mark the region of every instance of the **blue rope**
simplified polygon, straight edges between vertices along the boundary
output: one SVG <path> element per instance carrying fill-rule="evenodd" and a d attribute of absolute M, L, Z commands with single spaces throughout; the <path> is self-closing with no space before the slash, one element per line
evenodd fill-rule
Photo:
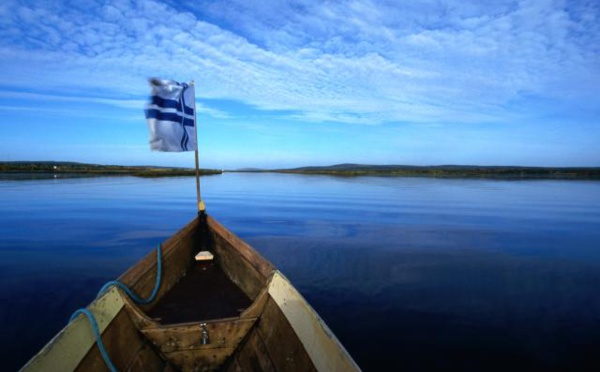
<path fill-rule="evenodd" d="M 129 297 L 133 299 L 135 303 L 140 304 L 148 304 L 153 302 L 159 290 L 161 285 L 162 269 L 162 250 L 160 244 L 157 249 L 157 274 L 156 283 L 154 288 L 149 298 L 145 299 L 140 297 L 131 291 L 131 289 L 124 284 L 120 282 L 115 280 L 107 282 L 100 290 L 97 296 L 98 297 L 109 289 L 113 285 L 118 287 L 122 289 Z"/>
<path fill-rule="evenodd" d="M 94 316 L 90 311 L 84 308 L 82 308 L 75 311 L 71 317 L 69 323 L 73 321 L 80 313 L 85 314 L 88 318 L 92 326 L 92 328 L 96 341 L 98 348 L 107 366 L 111 372 L 117 372 L 116 368 L 113 364 L 103 344 L 98 326 Z"/>
<path fill-rule="evenodd" d="M 149 298 L 143 299 L 134 293 L 124 284 L 115 280 L 107 282 L 100 290 L 96 298 L 97 298 L 109 289 L 113 285 L 122 289 L 131 298 L 138 304 L 148 304 L 154 301 L 161 285 L 162 275 L 162 248 L 160 244 L 157 248 L 157 274 L 155 286 Z M 99 350 L 107 366 L 111 372 L 117 372 L 117 370 L 113 364 L 104 346 L 98 325 L 93 314 L 87 308 L 82 308 L 75 311 L 71 317 L 69 323 L 73 321 L 80 313 L 85 314 L 89 319 L 96 341 Z"/>

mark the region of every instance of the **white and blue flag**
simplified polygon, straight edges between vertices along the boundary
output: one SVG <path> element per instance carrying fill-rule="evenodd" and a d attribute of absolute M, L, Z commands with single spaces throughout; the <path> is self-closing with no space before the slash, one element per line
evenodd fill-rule
<path fill-rule="evenodd" d="M 194 86 L 169 80 L 150 79 L 152 90 L 150 100 L 146 107 L 145 113 L 150 133 L 150 146 L 153 151 L 177 152 L 190 151 L 195 151 L 197 147 L 194 109 L 195 105 Z"/>

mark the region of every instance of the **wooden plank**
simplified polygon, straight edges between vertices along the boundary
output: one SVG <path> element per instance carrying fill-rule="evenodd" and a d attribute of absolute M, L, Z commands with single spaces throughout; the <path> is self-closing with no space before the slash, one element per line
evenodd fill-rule
<path fill-rule="evenodd" d="M 153 250 L 118 278 L 126 284 L 132 286 L 156 266 L 156 254 Z M 198 228 L 199 220 L 196 218 L 174 235 L 162 243 L 163 247 L 163 256 L 166 257 L 170 255 L 172 251 L 178 248 L 176 243 L 183 239 L 190 239 L 191 236 L 195 234 Z"/>
<path fill-rule="evenodd" d="M 215 242 L 214 249 L 217 256 L 217 262 L 229 278 L 251 299 L 255 299 L 262 289 L 266 287 L 267 279 L 259 272 L 232 247 L 222 237 L 215 235 L 212 240 Z"/>
<path fill-rule="evenodd" d="M 160 319 L 161 324 L 176 324 L 187 323 L 234 317 L 239 317 L 240 313 L 252 305 L 252 301 L 224 272 L 216 262 L 202 263 L 195 262 L 187 273 L 161 300 L 154 308 L 148 311 L 147 315 L 155 319 Z"/>
<path fill-rule="evenodd" d="M 274 267 L 248 245 L 217 222 L 208 215 L 207 220 L 212 239 L 213 249 L 227 274 L 250 298 L 254 299 L 264 286 Z M 151 309 L 180 279 L 193 263 L 195 253 L 207 247 L 200 247 L 203 240 L 200 236 L 200 221 L 196 218 L 189 224 L 163 243 L 163 270 L 162 285 L 154 304 L 138 306 L 145 311 Z M 130 287 L 134 292 L 142 297 L 147 297 L 153 289 L 156 281 L 156 252 L 152 251 L 118 279 Z"/>
<path fill-rule="evenodd" d="M 265 348 L 276 371 L 317 371 L 312 362 L 303 345 L 298 338 L 295 332 L 275 302 L 269 298 L 257 327 L 259 335 L 263 341 Z"/>
<path fill-rule="evenodd" d="M 212 348 L 210 349 L 204 349 L 200 350 L 196 349 L 185 351 L 178 351 L 167 354 L 166 357 L 178 368 L 182 371 L 214 371 L 220 369 L 226 360 L 235 350 L 234 348 Z"/>
<path fill-rule="evenodd" d="M 213 231 L 216 235 L 220 236 L 243 257 L 252 266 L 258 271 L 263 278 L 268 278 L 275 269 L 275 266 L 273 265 L 249 245 L 223 226 L 215 220 L 209 216 L 207 218 L 207 222 L 209 229 Z"/>
<path fill-rule="evenodd" d="M 80 315 L 72 322 L 67 325 L 36 355 L 23 367 L 22 371 L 73 371 L 77 366 L 86 356 L 91 348 L 95 346 L 95 338 L 88 318 L 84 315 Z M 98 324 L 101 335 L 109 327 L 115 318 L 122 310 L 124 305 L 121 297 L 117 290 L 113 288 L 108 291 L 90 304 L 88 308 L 94 315 Z"/>
<path fill-rule="evenodd" d="M 162 284 L 156 300 L 153 304 L 139 306 L 145 310 L 151 308 L 186 272 L 193 261 L 194 254 L 200 250 L 199 225 L 199 220 L 196 218 L 170 238 L 165 241 L 162 245 L 163 269 Z M 118 278 L 119 280 L 131 288 L 138 295 L 145 298 L 149 296 L 155 286 L 157 265 L 156 264 L 156 252 L 154 249 L 135 265 Z"/>
<path fill-rule="evenodd" d="M 268 290 L 268 286 L 266 286 L 259 294 L 254 300 L 252 304 L 240 314 L 240 318 L 248 318 L 259 317 L 263 313 L 264 307 L 269 297 Z"/>
<path fill-rule="evenodd" d="M 193 262 L 194 249 L 193 242 L 188 239 L 176 243 L 178 249 L 170 251 L 168 255 L 163 255 L 161 287 L 154 302 L 148 305 L 139 305 L 144 310 L 149 310 L 184 276 Z M 154 263 L 154 267 L 147 271 L 133 287 L 136 294 L 142 293 L 142 298 L 147 298 L 155 287 L 156 279 L 156 275 L 157 267 L 155 258 Z M 156 256 L 155 252 L 152 253 Z"/>
<path fill-rule="evenodd" d="M 209 335 L 210 343 L 206 345 L 201 345 L 202 326 L 198 323 L 183 325 L 175 325 L 161 326 L 143 329 L 142 333 L 149 339 L 164 353 L 194 349 L 207 349 L 219 347 L 236 347 L 245 336 L 256 321 L 256 318 L 242 319 L 233 318 L 230 320 L 223 320 L 206 322 L 206 329 Z"/>
<path fill-rule="evenodd" d="M 235 367 L 242 371 L 257 371 L 272 372 L 276 371 L 273 363 L 270 358 L 265 345 L 257 330 L 253 329 L 243 344 L 238 349 L 234 355 Z M 280 340 L 283 342 L 287 343 L 287 340 Z M 231 369 L 232 365 L 227 367 Z"/>
<path fill-rule="evenodd" d="M 244 370 L 235 358 L 230 358 L 227 363 L 223 368 L 222 371 L 225 372 L 245 372 L 249 371 L 248 369 Z"/>
<path fill-rule="evenodd" d="M 198 323 L 183 325 L 173 325 L 153 327 L 142 330 L 143 334 L 158 348 L 173 365 L 184 370 L 212 370 L 221 366 L 229 356 L 233 353 L 255 323 L 257 318 L 242 319 L 232 318 L 233 319 L 207 322 L 205 327 L 208 332 L 210 343 L 202 346 L 202 333 L 203 327 Z"/>
<path fill-rule="evenodd" d="M 144 312 L 128 297 L 124 296 L 123 300 L 125 304 L 125 308 L 129 315 L 131 320 L 135 324 L 136 328 L 140 329 L 152 326 L 157 326 L 159 323 L 150 317 Z"/>
<path fill-rule="evenodd" d="M 144 362 L 143 371 L 162 371 L 165 365 L 163 361 L 153 349 L 148 345 L 146 340 L 142 338 L 124 310 L 122 310 L 115 318 L 111 325 L 107 328 L 103 335 L 103 342 L 107 352 L 112 362 L 117 369 L 123 371 L 132 369 L 135 364 L 140 362 Z M 78 365 L 75 371 L 98 371 L 107 370 L 107 367 L 97 347 L 93 347 L 85 357 Z"/>
<path fill-rule="evenodd" d="M 144 371 L 148 370 L 148 366 L 163 366 L 161 371 L 169 370 L 170 366 L 166 361 L 162 360 L 160 356 L 146 340 L 141 346 L 139 350 L 136 352 L 125 371 L 135 372 L 138 371 Z"/>
<path fill-rule="evenodd" d="M 285 317 L 293 329 L 294 334 L 296 334 L 316 367 L 320 371 L 360 371 L 359 367 L 323 321 L 301 295 L 281 273 L 276 272 L 269 286 L 269 294 L 280 311 Z"/>

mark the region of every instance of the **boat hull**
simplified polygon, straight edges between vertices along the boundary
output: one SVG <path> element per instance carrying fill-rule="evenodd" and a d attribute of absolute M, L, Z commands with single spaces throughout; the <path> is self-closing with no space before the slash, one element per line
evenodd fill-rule
<path fill-rule="evenodd" d="M 167 370 L 204 371 L 216 370 L 235 371 L 258 370 L 271 371 L 355 371 L 359 368 L 329 328 L 290 282 L 270 263 L 251 247 L 209 216 L 199 216 L 162 244 L 162 283 L 155 301 L 147 305 L 136 304 L 120 290 L 114 287 L 97 298 L 88 308 L 98 322 L 102 341 L 113 364 L 119 371 L 163 371 Z M 87 318 L 82 315 L 71 322 L 23 367 L 23 371 L 98 371 L 107 369 Z M 142 297 L 147 297 L 153 290 L 156 280 L 157 255 L 151 252 L 118 279 Z M 200 250 L 210 250 L 214 255 L 214 269 L 222 270 L 233 290 L 223 284 L 216 293 L 219 297 L 208 297 L 210 291 L 203 289 L 202 273 L 211 271 L 197 267 L 194 257 Z M 220 299 L 226 304 L 231 299 L 226 296 L 247 296 L 247 306 L 238 309 L 239 302 L 233 302 L 228 311 L 207 313 L 201 304 L 211 304 Z M 180 296 L 182 303 L 174 304 L 170 294 L 186 286 L 192 289 L 190 293 Z M 186 317 L 172 321 L 167 309 L 186 309 Z M 190 275 L 191 270 L 198 270 L 198 277 Z"/>

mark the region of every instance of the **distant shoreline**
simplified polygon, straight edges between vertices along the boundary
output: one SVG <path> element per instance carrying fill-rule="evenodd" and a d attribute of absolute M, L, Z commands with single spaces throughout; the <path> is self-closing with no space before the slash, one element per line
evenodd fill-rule
<path fill-rule="evenodd" d="M 312 175 L 323 175 L 339 177 L 357 177 L 366 176 L 389 177 L 420 177 L 443 178 L 471 178 L 517 180 L 539 179 L 568 180 L 600 180 L 600 167 L 533 167 L 511 166 L 469 166 L 451 165 L 429 166 L 383 165 L 340 164 L 331 166 L 305 167 L 288 169 L 248 169 L 230 170 L 226 172 L 247 173 L 274 173 Z M 65 176 L 76 177 L 99 176 L 132 176 L 149 178 L 162 177 L 194 176 L 196 171 L 192 168 L 183 168 L 148 166 L 131 166 L 103 165 L 69 162 L 0 162 L 0 174 L 24 174 L 56 177 Z M 201 176 L 222 174 L 224 170 L 200 169 Z"/>
<path fill-rule="evenodd" d="M 131 176 L 148 178 L 186 176 L 195 176 L 195 169 L 185 168 L 158 167 L 148 166 L 129 166 L 103 165 L 67 162 L 0 162 L 0 174 L 18 174 L 41 175 L 54 175 L 58 177 L 62 175 L 77 176 Z M 198 173 L 203 176 L 208 175 L 222 174 L 222 170 L 202 169 Z"/>
<path fill-rule="evenodd" d="M 453 165 L 431 166 L 378 165 L 342 164 L 333 166 L 317 167 L 308 167 L 274 170 L 273 172 L 282 173 L 316 175 L 325 175 L 343 177 L 378 176 L 385 177 L 421 177 L 444 178 L 475 178 L 516 180 L 523 179 L 550 179 L 573 180 L 600 180 L 600 167 L 532 167 L 510 166 L 459 166 Z"/>

